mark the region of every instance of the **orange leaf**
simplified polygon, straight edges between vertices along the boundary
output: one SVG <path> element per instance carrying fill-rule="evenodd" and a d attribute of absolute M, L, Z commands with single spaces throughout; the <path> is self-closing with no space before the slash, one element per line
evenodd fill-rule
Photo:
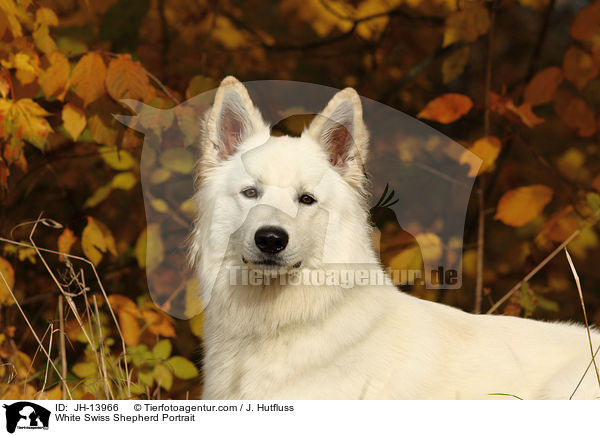
<path fill-rule="evenodd" d="M 96 100 L 105 93 L 106 66 L 101 56 L 97 53 L 91 52 L 82 57 L 73 70 L 72 75 L 72 85 L 74 86 L 76 94 L 84 100 L 84 108 L 90 103 Z"/>
<path fill-rule="evenodd" d="M 135 317 L 130 313 L 125 311 L 121 311 L 118 316 L 120 327 L 123 335 L 123 339 L 127 345 L 136 346 L 139 342 L 141 331 L 140 327 Z"/>
<path fill-rule="evenodd" d="M 168 317 L 155 311 L 151 310 L 145 310 L 142 314 L 145 321 L 147 322 L 148 328 L 152 333 L 166 337 L 175 337 L 175 330 Z"/>
<path fill-rule="evenodd" d="M 134 301 L 122 295 L 116 294 L 108 296 L 109 303 L 114 310 L 120 313 L 122 312 L 126 312 L 137 318 L 141 318 L 142 314 L 137 306 Z"/>
<path fill-rule="evenodd" d="M 76 242 L 77 238 L 72 230 L 67 227 L 62 232 L 58 239 L 58 251 L 62 253 L 69 254 L 73 244 Z M 61 255 L 61 259 L 65 256 Z"/>
<path fill-rule="evenodd" d="M 581 9 L 576 15 L 571 23 L 570 34 L 573 39 L 581 41 L 587 41 L 592 39 L 600 31 L 600 2 L 596 1 Z"/>
<path fill-rule="evenodd" d="M 556 94 L 554 101 L 554 107 L 556 112 L 566 125 L 576 130 L 580 137 L 591 137 L 596 131 L 596 122 L 594 113 L 584 100 L 574 96 L 569 92 L 565 90 L 561 90 L 561 92 Z"/>
<path fill-rule="evenodd" d="M 516 107 L 515 113 L 517 113 L 521 121 L 527 126 L 532 128 L 536 125 L 543 123 L 545 120 L 539 117 L 533 113 L 530 103 L 524 103 L 517 108 Z"/>
<path fill-rule="evenodd" d="M 598 74 L 599 68 L 598 61 L 585 51 L 575 46 L 571 46 L 564 55 L 563 62 L 563 69 L 565 78 L 570 81 L 580 90 L 593 78 Z"/>
<path fill-rule="evenodd" d="M 85 128 L 86 124 L 86 119 L 84 111 L 80 108 L 71 103 L 67 103 L 63 108 L 62 113 L 62 118 L 64 125 L 65 130 L 67 131 L 74 141 L 76 141 Z"/>
<path fill-rule="evenodd" d="M 494 218 L 501 221 L 505 224 L 516 227 L 524 225 L 530 222 L 540 215 L 546 205 L 551 201 L 553 194 L 553 190 L 547 186 L 538 184 L 516 188 L 507 192 L 501 197 L 497 207 L 497 211 Z"/>
<path fill-rule="evenodd" d="M 56 96 L 58 99 L 62 101 L 66 92 L 70 74 L 70 65 L 68 60 L 61 52 L 57 51 L 50 56 L 50 66 L 42 73 L 38 79 L 38 81 L 46 97 Z"/>
<path fill-rule="evenodd" d="M 540 245 L 546 245 L 546 241 L 558 242 L 562 242 L 568 238 L 571 234 L 579 228 L 577 218 L 573 211 L 573 206 L 568 206 L 548 220 L 536 238 L 536 242 Z"/>
<path fill-rule="evenodd" d="M 473 105 L 471 99 L 464 95 L 451 93 L 449 94 L 445 94 L 429 102 L 426 106 L 417 116 L 417 117 L 431 120 L 446 124 L 454 122 L 469 112 Z"/>
<path fill-rule="evenodd" d="M 106 78 L 106 87 L 109 94 L 112 98 L 118 101 L 125 98 L 144 100 L 150 86 L 148 76 L 145 70 L 138 61 L 134 62 L 129 54 L 123 54 L 118 56 L 110 62 Z"/>
<path fill-rule="evenodd" d="M 2 68 L 0 71 L 0 95 L 5 99 L 8 94 L 12 86 L 10 73 L 6 68 Z"/>
<path fill-rule="evenodd" d="M 551 101 L 554 94 L 558 86 L 563 80 L 563 74 L 561 69 L 557 67 L 550 67 L 540 71 L 534 76 L 525 89 L 524 94 L 524 101 L 532 106 L 543 104 Z"/>

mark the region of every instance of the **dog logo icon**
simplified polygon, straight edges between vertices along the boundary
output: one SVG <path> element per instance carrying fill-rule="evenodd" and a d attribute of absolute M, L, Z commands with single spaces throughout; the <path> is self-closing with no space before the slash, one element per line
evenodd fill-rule
<path fill-rule="evenodd" d="M 9 433 L 14 433 L 17 428 L 22 429 L 48 429 L 51 412 L 45 408 L 37 404 L 25 401 L 21 401 L 8 405 L 4 405 L 6 416 L 6 428 Z"/>

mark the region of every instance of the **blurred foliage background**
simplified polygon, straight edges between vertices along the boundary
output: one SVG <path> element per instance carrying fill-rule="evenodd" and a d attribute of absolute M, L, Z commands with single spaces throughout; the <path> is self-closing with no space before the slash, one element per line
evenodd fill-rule
<path fill-rule="evenodd" d="M 472 311 L 584 322 L 574 278 L 562 248 L 567 245 L 579 275 L 590 323 L 600 323 L 600 285 L 598 225 L 600 180 L 599 114 L 600 104 L 600 1 L 569 0 L 248 0 L 0 0 L 0 398 L 196 398 L 201 392 L 200 368 L 202 315 L 181 322 L 162 311 L 186 301 L 162 294 L 157 307 L 149 297 L 146 274 L 166 282 L 181 281 L 182 296 L 194 286 L 164 265 L 170 254 L 162 248 L 167 231 L 187 231 L 194 209 L 186 198 L 164 191 L 150 202 L 161 223 L 147 226 L 140 183 L 141 135 L 120 125 L 110 114 L 130 112 L 119 99 L 136 99 L 158 108 L 169 108 L 215 86 L 228 73 L 242 80 L 279 79 L 312 82 L 339 88 L 353 86 L 362 95 L 423 119 L 485 160 L 476 181 L 465 226 L 462 289 L 457 291 L 407 290 L 415 295 Z M 386 263 L 402 268 L 414 263 L 411 244 L 398 228 L 382 226 L 386 243 L 382 248 Z M 164 153 L 150 177 L 155 186 L 192 171 L 192 161 L 180 152 Z M 162 128 L 166 131 L 190 122 L 179 112 Z M 195 137 L 187 136 L 182 147 L 193 148 Z"/>

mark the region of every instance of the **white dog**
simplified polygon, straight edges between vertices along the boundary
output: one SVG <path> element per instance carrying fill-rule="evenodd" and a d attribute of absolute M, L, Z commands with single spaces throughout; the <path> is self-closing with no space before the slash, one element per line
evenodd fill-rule
<path fill-rule="evenodd" d="M 300 137 L 273 137 L 243 85 L 231 76 L 222 81 L 212 107 L 205 116 L 196 200 L 199 212 L 191 239 L 190 254 L 201 284 L 205 309 L 204 399 L 491 399 L 496 398 L 565 399 L 570 397 L 588 367 L 587 373 L 573 398 L 597 398 L 600 392 L 593 365 L 586 329 L 575 325 L 540 322 L 512 317 L 475 315 L 400 293 L 388 280 L 343 287 L 330 272 L 345 270 L 382 271 L 372 245 L 362 162 L 366 160 L 368 141 L 359 95 L 351 88 L 338 92 Z M 326 282 L 307 280 L 327 270 Z M 591 336 L 595 344 L 600 344 L 599 334 Z M 254 280 L 243 280 L 246 271 Z"/>

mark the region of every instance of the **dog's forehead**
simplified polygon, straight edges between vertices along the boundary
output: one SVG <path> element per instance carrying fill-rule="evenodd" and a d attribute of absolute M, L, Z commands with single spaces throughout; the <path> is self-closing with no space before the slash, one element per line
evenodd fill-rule
<path fill-rule="evenodd" d="M 326 155 L 319 145 L 309 138 L 305 137 L 295 138 L 285 136 L 283 137 L 271 137 L 263 144 L 241 153 L 241 162 L 246 172 L 253 178 L 263 184 L 285 187 L 297 187 L 297 185 L 313 185 L 318 184 L 329 167 Z"/>

